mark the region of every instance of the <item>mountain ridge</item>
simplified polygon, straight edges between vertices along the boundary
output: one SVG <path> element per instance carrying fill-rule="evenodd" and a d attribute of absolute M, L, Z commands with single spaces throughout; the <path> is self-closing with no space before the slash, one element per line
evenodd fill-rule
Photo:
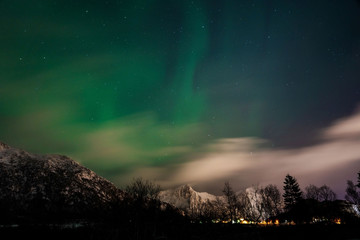
<path fill-rule="evenodd" d="M 162 202 L 166 202 L 186 212 L 186 213 L 190 213 L 194 211 L 198 211 L 205 202 L 209 201 L 214 201 L 218 199 L 221 201 L 224 201 L 224 196 L 216 196 L 212 194 L 205 192 L 198 192 L 193 189 L 189 184 L 185 184 L 178 187 L 162 191 L 159 194 L 159 198 Z"/>
<path fill-rule="evenodd" d="M 57 214 L 80 217 L 107 209 L 113 204 L 124 199 L 125 193 L 109 181 L 87 168 L 81 165 L 72 159 L 66 156 L 57 154 L 33 154 L 20 149 L 14 148 L 4 143 L 0 142 L 0 201 L 2 210 L 8 212 L 8 215 L 48 215 Z"/>

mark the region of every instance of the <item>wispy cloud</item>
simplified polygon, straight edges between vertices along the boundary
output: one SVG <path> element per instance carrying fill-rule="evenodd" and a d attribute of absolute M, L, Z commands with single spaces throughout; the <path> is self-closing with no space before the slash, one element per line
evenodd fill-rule
<path fill-rule="evenodd" d="M 99 170 L 103 169 L 104 173 L 112 169 L 130 168 L 133 172 L 140 167 L 157 167 L 171 164 L 171 160 L 180 156 L 185 156 L 193 152 L 195 145 L 189 145 L 188 142 L 192 139 L 196 142 L 198 136 L 202 135 L 203 128 L 201 124 L 187 124 L 175 126 L 162 123 L 157 120 L 155 115 L 150 112 L 145 112 L 130 116 L 113 120 L 99 124 L 99 125 L 88 130 L 82 137 L 82 143 L 84 151 L 79 151 L 77 157 L 86 164 Z M 125 173 L 120 171 L 117 175 L 122 175 Z"/>
<path fill-rule="evenodd" d="M 356 111 L 352 116 L 337 121 L 319 134 L 320 142 L 316 145 L 295 149 L 264 149 L 257 147 L 266 140 L 251 138 L 220 139 L 207 147 L 210 151 L 181 165 L 176 173 L 168 180 L 174 184 L 179 184 L 187 182 L 204 184 L 206 182 L 212 183 L 216 180 L 232 179 L 239 180 L 238 184 L 245 187 L 257 183 L 273 183 L 281 185 L 284 177 L 288 172 L 298 178 L 303 187 L 311 183 L 316 184 L 329 184 L 340 193 L 345 190 L 345 181 L 354 177 L 359 169 L 354 169 L 354 166 L 360 167 L 360 111 Z M 353 175 L 348 176 L 351 171 Z"/>

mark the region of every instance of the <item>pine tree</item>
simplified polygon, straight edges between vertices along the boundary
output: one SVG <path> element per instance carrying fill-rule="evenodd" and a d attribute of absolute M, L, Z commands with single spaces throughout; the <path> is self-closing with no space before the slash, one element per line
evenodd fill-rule
<path fill-rule="evenodd" d="M 284 188 L 284 192 L 283 196 L 285 205 L 285 209 L 289 210 L 297 203 L 302 199 L 302 192 L 296 179 L 288 174 L 287 174 L 285 178 L 284 185 L 283 190 Z"/>

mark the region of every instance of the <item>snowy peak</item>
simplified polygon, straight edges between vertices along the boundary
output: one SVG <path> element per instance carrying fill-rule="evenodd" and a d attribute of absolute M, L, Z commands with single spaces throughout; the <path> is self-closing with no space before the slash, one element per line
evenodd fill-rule
<path fill-rule="evenodd" d="M 182 186 L 181 186 L 176 189 L 175 189 L 174 193 L 179 197 L 183 197 L 187 198 L 194 194 L 195 192 L 191 186 L 187 184 Z"/>
<path fill-rule="evenodd" d="M 178 188 L 180 191 L 185 191 L 183 192 L 189 191 L 187 192 L 194 191 L 194 189 L 188 184 L 184 185 L 183 185 Z"/>
<path fill-rule="evenodd" d="M 198 192 L 193 189 L 190 185 L 186 184 L 174 189 L 167 190 L 160 192 L 159 196 L 161 201 L 166 202 L 184 211 L 189 213 L 192 212 L 197 209 L 200 209 L 202 204 L 206 203 L 208 201 L 212 201 L 216 199 L 216 196 L 205 192 Z"/>

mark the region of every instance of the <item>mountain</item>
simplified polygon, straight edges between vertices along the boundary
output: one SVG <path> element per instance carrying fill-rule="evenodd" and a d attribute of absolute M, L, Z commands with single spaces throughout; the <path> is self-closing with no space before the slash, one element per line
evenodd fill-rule
<path fill-rule="evenodd" d="M 124 198 L 124 192 L 115 187 L 112 183 L 74 161 L 66 156 L 53 154 L 49 155 L 41 155 L 29 153 L 25 151 L 11 147 L 5 144 L 0 142 L 0 210 L 4 219 L 8 219 L 15 216 L 23 218 L 28 216 L 41 218 L 48 217 L 58 218 L 60 215 L 67 218 L 71 217 L 80 218 L 101 212 L 107 209 Z"/>
<path fill-rule="evenodd" d="M 215 201 L 217 198 L 217 196 L 210 194 L 206 192 L 198 192 L 194 190 L 191 186 L 187 184 L 188 185 L 183 185 L 177 188 L 173 189 L 166 190 L 159 193 L 159 197 L 161 201 L 168 203 L 188 213 L 192 211 L 200 209 L 202 204 L 206 203 L 208 201 Z M 223 195 L 218 198 L 223 199 Z"/>

